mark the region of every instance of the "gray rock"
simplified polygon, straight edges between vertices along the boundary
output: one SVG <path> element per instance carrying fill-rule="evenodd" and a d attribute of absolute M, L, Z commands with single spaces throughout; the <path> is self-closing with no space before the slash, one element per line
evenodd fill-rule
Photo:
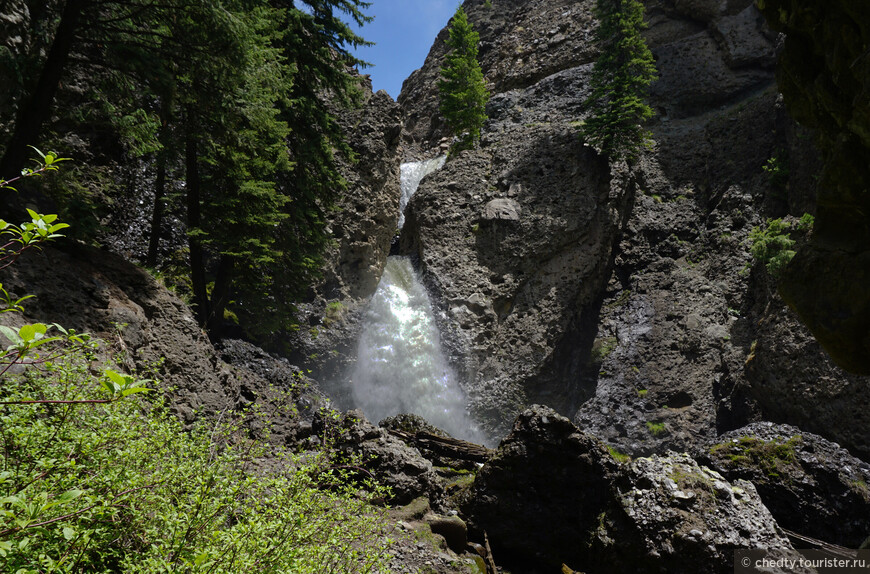
<path fill-rule="evenodd" d="M 495 555 L 512 564 L 534 564 L 555 569 L 564 562 L 581 571 L 661 573 L 723 573 L 733 571 L 734 548 L 768 549 L 772 555 L 798 557 L 749 481 L 729 481 L 715 471 L 702 467 L 687 455 L 673 454 L 639 459 L 625 465 L 618 465 L 603 444 L 548 408 L 535 406 L 522 414 L 493 457 L 478 473 L 465 506 L 471 530 L 488 532 Z"/>
<path fill-rule="evenodd" d="M 493 554 L 505 563 L 534 561 L 557 568 L 564 562 L 580 569 L 583 542 L 596 527 L 599 514 L 605 511 L 610 491 L 610 481 L 618 466 L 601 442 L 578 429 L 568 420 L 549 408 L 535 405 L 518 416 L 510 433 L 499 446 L 495 454 L 478 473 L 463 511 L 468 518 L 471 532 L 486 531 L 493 546 Z"/>
<path fill-rule="evenodd" d="M 424 520 L 430 527 L 433 533 L 443 536 L 449 548 L 460 555 L 465 552 L 468 542 L 468 535 L 466 523 L 460 518 L 456 516 L 427 515 Z"/>
<path fill-rule="evenodd" d="M 321 436 L 334 438 L 336 447 L 341 455 L 348 458 L 376 478 L 379 483 L 390 488 L 392 493 L 391 504 L 405 505 L 422 496 L 426 496 L 433 502 L 438 501 L 443 493 L 443 487 L 430 461 L 424 458 L 417 449 L 410 447 L 387 431 L 371 424 L 359 410 L 352 410 L 343 414 L 335 424 L 324 417 L 316 422 L 315 429 Z"/>
<path fill-rule="evenodd" d="M 496 198 L 488 202 L 484 207 L 482 215 L 482 219 L 485 221 L 501 220 L 508 221 L 519 221 L 521 215 L 522 209 L 519 203 L 513 199 L 503 198 Z"/>
<path fill-rule="evenodd" d="M 597 163 L 575 140 L 576 122 L 582 120 L 594 56 L 592 2 L 506 0 L 494 11 L 466 1 L 469 17 L 481 34 L 481 63 L 492 93 L 480 149 L 452 157 L 443 171 L 424 183 L 411 207 L 417 222 L 404 229 L 402 250 L 418 255 L 447 343 L 475 413 L 496 437 L 506 431 L 513 417 L 534 401 L 550 404 L 625 453 L 636 454 L 685 450 L 759 417 L 789 421 L 837 441 L 865 457 L 870 455 L 866 432 L 867 394 L 859 392 L 865 380 L 849 378 L 832 364 L 776 299 L 765 292 L 758 272 L 749 273 L 748 236 L 754 226 L 787 210 L 798 215 L 814 207 L 819 160 L 809 135 L 790 122 L 774 88 L 773 54 L 776 37 L 760 20 L 751 0 L 667 0 L 645 3 L 650 27 L 644 34 L 656 58 L 661 78 L 652 87 L 654 149 L 636 161 L 632 177 Z M 435 86 L 447 31 L 441 31 L 423 67 L 407 80 L 399 100 L 407 119 L 405 145 L 415 154 L 436 146 L 446 132 L 438 116 Z M 518 221 L 488 221 L 479 217 L 488 201 L 513 198 L 523 210 Z M 790 157 L 788 191 L 773 189 L 763 168 L 772 156 Z M 489 303 L 476 308 L 467 302 L 477 292 Z M 838 424 L 835 413 L 845 411 L 856 424 Z M 551 52 L 546 43 L 560 34 L 567 38 Z"/>
<path fill-rule="evenodd" d="M 543 126 L 539 127 L 513 126 L 510 137 L 493 147 L 452 157 L 442 169 L 426 178 L 409 203 L 401 243 L 401 252 L 419 257 L 425 282 L 436 306 L 445 303 L 456 321 L 440 323 L 445 342 L 458 360 L 457 370 L 465 382 L 472 413 L 493 437 L 502 434 L 522 407 L 532 401 L 567 406 L 571 389 L 564 382 L 576 379 L 583 349 L 567 342 L 575 336 L 585 309 L 592 304 L 596 290 L 602 285 L 610 247 L 618 230 L 611 213 L 609 167 L 589 149 L 582 146 L 571 128 Z M 487 204 L 501 217 L 519 217 L 515 220 L 479 220 Z M 503 193 L 518 182 L 524 190 L 507 200 Z"/>
<path fill-rule="evenodd" d="M 618 510 L 603 519 L 604 527 L 597 533 L 595 543 L 604 557 L 614 552 L 613 560 L 621 560 L 635 572 L 669 572 L 724 573 L 733 571 L 734 548 L 761 549 L 798 557 L 750 482 L 738 479 L 729 483 L 719 473 L 699 465 L 687 454 L 672 454 L 638 459 L 627 466 L 617 481 L 615 493 Z M 622 546 L 626 538 L 633 541 L 630 545 Z M 622 551 L 610 546 L 614 540 Z"/>
<path fill-rule="evenodd" d="M 724 51 L 725 62 L 732 68 L 737 68 L 749 65 L 760 65 L 771 68 L 775 63 L 775 47 L 770 38 L 770 31 L 766 29 L 763 17 L 753 3 L 737 15 L 723 17 L 714 22 L 712 30 L 715 37 Z"/>
<path fill-rule="evenodd" d="M 870 532 L 870 465 L 854 457 L 838 445 L 818 436 L 791 426 L 768 423 L 755 423 L 720 436 L 698 452 L 697 458 L 718 471 L 730 480 L 746 479 L 754 484 L 762 500 L 781 526 L 804 535 L 849 548 L 858 548 Z"/>

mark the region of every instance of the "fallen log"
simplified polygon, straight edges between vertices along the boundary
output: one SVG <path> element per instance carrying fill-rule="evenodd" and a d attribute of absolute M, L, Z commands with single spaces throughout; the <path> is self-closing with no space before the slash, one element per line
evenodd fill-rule
<path fill-rule="evenodd" d="M 492 455 L 494 451 L 481 445 L 458 439 L 436 435 L 424 431 L 420 431 L 412 434 L 404 431 L 389 429 L 389 432 L 407 443 L 416 447 L 420 450 L 427 450 L 439 455 L 452 458 L 477 462 L 486 462 Z"/>

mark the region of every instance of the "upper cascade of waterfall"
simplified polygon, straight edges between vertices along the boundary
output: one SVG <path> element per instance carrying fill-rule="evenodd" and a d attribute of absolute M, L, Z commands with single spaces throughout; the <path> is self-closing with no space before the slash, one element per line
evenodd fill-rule
<path fill-rule="evenodd" d="M 398 229 L 401 229 L 405 223 L 404 211 L 411 197 L 416 191 L 420 183 L 425 176 L 443 167 L 446 160 L 446 154 L 438 157 L 423 161 L 403 163 L 400 167 L 400 175 L 401 193 L 399 211 Z"/>
<path fill-rule="evenodd" d="M 355 403 L 374 422 L 403 412 L 416 414 L 456 437 L 479 443 L 486 442 L 466 412 L 466 400 L 455 375 L 442 351 L 439 331 L 435 323 L 430 300 L 408 257 L 389 257 L 380 283 L 369 305 L 362 334 L 358 344 L 357 363 L 351 379 Z"/>

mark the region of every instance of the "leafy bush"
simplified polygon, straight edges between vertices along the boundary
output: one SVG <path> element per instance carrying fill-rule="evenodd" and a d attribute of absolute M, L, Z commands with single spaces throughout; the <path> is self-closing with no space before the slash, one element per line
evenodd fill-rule
<path fill-rule="evenodd" d="M 382 565 L 388 539 L 382 513 L 367 504 L 368 497 L 347 486 L 341 473 L 330 470 L 322 453 L 303 459 L 289 455 L 279 459 L 274 470 L 256 473 L 256 463 L 268 455 L 261 443 L 251 442 L 237 424 L 198 425 L 187 433 L 159 398 L 150 404 L 129 399 L 86 405 L 65 402 L 93 395 L 94 381 L 87 363 L 75 355 L 5 380 L 4 402 L 39 398 L 41 404 L 3 406 L 0 415 L 4 446 L 0 476 L 0 555 L 11 572 L 303 572 L 376 572 Z"/>
<path fill-rule="evenodd" d="M 345 471 L 331 467 L 327 453 L 311 453 L 305 457 L 274 454 L 263 443 L 250 440 L 239 419 L 231 423 L 200 423 L 187 432 L 159 397 L 145 401 L 146 382 L 106 368 L 98 376 L 90 338 L 56 326 L 37 323 L 16 328 L 0 327 L 9 344 L 0 354 L 0 561 L 8 572 L 19 574 L 50 572 L 234 573 L 243 572 L 353 573 L 383 572 L 390 528 L 381 511 L 367 503 L 371 497 L 383 494 L 375 486 L 360 490 L 358 479 L 349 480 Z M 0 264 L 10 265 L 23 250 L 55 237 L 65 224 L 54 223 L 57 217 L 30 213 L 32 221 L 17 227 L 0 221 L 0 231 L 9 239 L 0 249 Z M 41 168 L 24 172 L 24 177 L 51 170 L 58 158 L 53 154 L 42 155 Z M 0 312 L 20 311 L 25 297 L 15 300 L 0 287 L 6 305 Z M 261 435 L 268 432 L 268 421 L 257 421 Z M 259 419 L 257 410 L 245 414 Z"/>
<path fill-rule="evenodd" d="M 791 223 L 782 219 L 768 220 L 766 228 L 756 227 L 750 232 L 749 238 L 751 242 L 750 251 L 754 259 L 763 263 L 768 272 L 774 279 L 778 279 L 786 266 L 795 255 L 794 248 L 796 244 L 796 240 L 792 238 L 791 233 L 795 231 L 805 233 L 811 231 L 814 219 L 811 214 L 804 214 L 797 222 Z"/>

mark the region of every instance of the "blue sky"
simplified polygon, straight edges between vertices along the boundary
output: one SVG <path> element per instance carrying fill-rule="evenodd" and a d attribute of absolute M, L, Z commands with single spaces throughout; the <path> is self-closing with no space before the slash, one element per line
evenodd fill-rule
<path fill-rule="evenodd" d="M 438 32 L 446 25 L 460 3 L 460 0 L 369 0 L 372 5 L 366 10 L 367 14 L 375 16 L 375 20 L 364 27 L 361 34 L 365 39 L 376 43 L 374 47 L 362 48 L 355 52 L 358 57 L 374 65 L 360 72 L 371 75 L 374 91 L 384 89 L 395 99 L 399 94 L 402 83 L 414 70 L 421 67 Z"/>

